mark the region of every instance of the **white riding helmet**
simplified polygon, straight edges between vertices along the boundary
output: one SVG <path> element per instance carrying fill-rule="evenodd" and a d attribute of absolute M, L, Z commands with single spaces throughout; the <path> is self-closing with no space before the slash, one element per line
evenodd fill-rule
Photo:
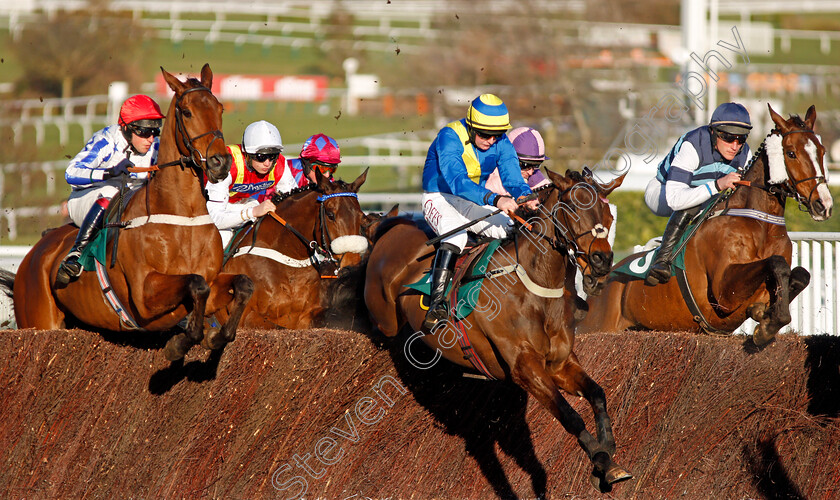
<path fill-rule="evenodd" d="M 281 135 L 276 127 L 267 121 L 262 120 L 250 124 L 246 128 L 243 135 L 242 145 L 245 152 L 249 154 L 264 153 L 281 153 L 283 150 Z"/>

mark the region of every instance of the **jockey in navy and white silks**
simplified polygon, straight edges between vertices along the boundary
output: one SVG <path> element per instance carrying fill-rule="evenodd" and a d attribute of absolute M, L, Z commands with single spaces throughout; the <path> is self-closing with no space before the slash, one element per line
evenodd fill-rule
<path fill-rule="evenodd" d="M 146 95 L 135 95 L 126 100 L 120 108 L 118 125 L 109 126 L 95 133 L 80 152 L 71 161 L 65 172 L 65 178 L 72 188 L 67 205 L 70 218 L 80 227 L 75 243 L 59 267 L 55 286 L 64 287 L 79 276 L 83 270 L 77 259 L 86 245 L 94 235 L 104 217 L 104 213 L 112 197 L 118 193 L 124 181 L 130 194 L 145 184 L 149 176 L 148 172 L 133 173 L 127 170 L 131 167 L 147 167 L 156 164 L 163 116 L 157 103 Z"/>
<path fill-rule="evenodd" d="M 422 204 L 424 217 L 436 234 L 441 235 L 500 208 L 504 211 L 469 227 L 471 232 L 496 238 L 505 238 L 512 224 L 507 214 L 512 213 L 518 206 L 515 200 L 532 193 L 521 174 L 516 150 L 504 134 L 510 127 L 508 111 L 501 99 L 491 94 L 483 94 L 471 102 L 466 118 L 450 123 L 440 131 L 429 148 L 423 172 L 423 191 Z M 457 258 L 467 243 L 467 231 L 462 230 L 443 239 L 436 253 L 432 269 L 431 304 L 424 323 L 425 328 L 430 329 L 447 316 L 444 294 Z M 495 193 L 485 186 L 488 177 L 497 168 L 504 188 L 512 197 Z M 530 203 L 536 209 L 536 201 Z"/>
<path fill-rule="evenodd" d="M 743 105 L 735 103 L 723 103 L 715 110 L 708 126 L 699 127 L 683 135 L 659 164 L 656 177 L 649 182 L 645 192 L 645 203 L 658 216 L 670 216 L 661 245 L 645 282 L 650 285 L 667 282 L 670 278 L 670 263 L 673 257 L 672 250 L 690 220 L 697 212 L 701 205 L 725 189 L 734 187 L 734 183 L 740 179 L 739 169 L 745 166 L 749 156 L 749 146 L 745 143 L 751 127 L 749 114 Z"/>

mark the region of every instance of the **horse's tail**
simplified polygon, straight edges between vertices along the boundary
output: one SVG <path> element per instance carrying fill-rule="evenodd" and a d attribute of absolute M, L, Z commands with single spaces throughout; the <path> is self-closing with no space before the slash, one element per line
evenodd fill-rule
<path fill-rule="evenodd" d="M 0 268 L 0 291 L 10 298 L 13 298 L 13 290 L 16 274 L 8 270 Z"/>

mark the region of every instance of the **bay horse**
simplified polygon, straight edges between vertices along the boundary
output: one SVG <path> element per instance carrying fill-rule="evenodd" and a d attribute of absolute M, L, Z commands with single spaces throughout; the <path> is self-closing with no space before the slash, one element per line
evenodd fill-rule
<path fill-rule="evenodd" d="M 602 294 L 589 299 L 590 313 L 578 327 L 581 332 L 600 331 L 615 332 L 629 329 L 704 331 L 717 334 L 730 334 L 749 317 L 758 323 L 753 333 L 754 343 L 759 346 L 768 343 L 782 327 L 791 321 L 789 304 L 810 282 L 810 274 L 802 267 L 791 268 L 792 244 L 784 224 L 786 198 L 792 198 L 818 222 L 831 216 L 833 201 L 827 186 L 824 162 L 824 148 L 814 130 L 816 111 L 814 105 L 808 109 L 804 120 L 795 115 L 786 120 L 767 105 L 775 126 L 745 168 L 743 179 L 729 198 L 712 207 L 713 216 L 705 220 L 685 246 L 685 276 L 701 315 L 692 314 L 681 293 L 676 277 L 663 284 L 648 286 L 642 281 L 611 275 Z M 636 254 L 616 266 L 640 256 Z"/>
<path fill-rule="evenodd" d="M 574 171 L 564 176 L 545 170 L 552 183 L 538 190 L 540 209 L 527 220 L 531 230 L 519 226 L 512 239 L 504 241 L 489 262 L 473 313 L 459 324 L 451 318 L 430 332 L 421 331 L 425 313 L 421 306 L 421 294 L 404 286 L 418 281 L 430 267 L 435 251 L 424 244 L 428 239 L 428 234 L 410 220 L 383 223 L 367 264 L 365 287 L 365 301 L 374 324 L 385 336 L 394 337 L 406 326 L 415 331 L 406 345 L 407 356 L 413 342 L 419 338 L 436 352 L 434 362 L 442 357 L 464 368 L 474 368 L 459 344 L 466 337 L 474 354 L 484 366 L 483 373 L 490 378 L 513 381 L 538 400 L 578 441 L 593 464 L 593 484 L 605 491 L 613 484 L 633 477 L 614 462 L 615 444 L 603 389 L 586 374 L 574 352 L 574 329 L 582 302 L 575 290 L 575 274 L 581 262 L 585 262 L 584 276 L 605 277 L 611 267 L 612 251 L 607 239 L 608 229 L 613 221 L 606 197 L 612 189 L 602 190 Z M 561 389 L 570 394 L 586 397 L 595 415 L 597 439 L 586 429 L 584 421 L 560 393 Z M 597 293 L 594 281 L 588 281 L 590 293 Z"/>
<path fill-rule="evenodd" d="M 226 272 L 251 276 L 255 284 L 254 294 L 246 307 L 242 317 L 242 325 L 251 328 L 277 328 L 302 329 L 323 325 L 321 319 L 328 310 L 339 305 L 334 303 L 334 287 L 355 286 L 347 281 L 362 278 L 357 274 L 350 274 L 350 268 L 360 265 L 361 256 L 368 251 L 368 237 L 362 232 L 369 217 L 362 211 L 356 194 L 367 178 L 367 169 L 351 183 L 325 178 L 315 169 L 316 182 L 275 197 L 276 211 L 263 217 L 246 231 L 240 232 L 233 241 L 232 256 L 223 267 Z M 221 311 L 216 315 L 217 319 L 226 319 L 227 311 Z M 344 311 L 351 316 L 354 311 Z"/>
<path fill-rule="evenodd" d="M 54 283 L 57 267 L 73 243 L 78 228 L 69 224 L 47 232 L 24 258 L 12 283 L 4 283 L 12 288 L 18 328 L 55 329 L 72 325 L 111 331 L 135 330 L 166 331 L 173 329 L 184 317 L 188 317 L 185 332 L 173 335 L 163 352 L 170 362 L 182 359 L 191 346 L 202 341 L 206 348 L 217 349 L 234 338 L 241 313 L 253 290 L 253 282 L 245 275 L 220 274 L 223 252 L 220 235 L 208 214 L 201 181 L 204 172 L 212 183 L 228 176 L 232 159 L 227 152 L 221 131 L 223 106 L 211 92 L 212 72 L 205 63 L 199 79 L 189 77 L 185 83 L 161 68 L 164 79 L 174 92 L 161 134 L 157 169 L 149 180 L 128 202 L 122 215 L 128 228 L 119 230 L 116 262 L 114 266 L 105 266 L 112 289 L 134 326 L 108 304 L 95 272 L 86 272 L 65 288 L 56 289 Z M 232 301 L 234 312 L 215 336 L 204 338 L 204 317 Z M 109 243 L 106 262 L 112 257 L 112 247 Z"/>

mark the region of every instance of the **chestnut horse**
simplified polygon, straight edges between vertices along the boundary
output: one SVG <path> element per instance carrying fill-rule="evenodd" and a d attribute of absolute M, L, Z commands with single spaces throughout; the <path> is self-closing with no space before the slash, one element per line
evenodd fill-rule
<path fill-rule="evenodd" d="M 518 226 L 513 238 L 503 242 L 490 261 L 476 303 L 475 312 L 460 322 L 449 319 L 431 332 L 420 332 L 425 313 L 421 306 L 421 294 L 404 286 L 418 281 L 431 266 L 434 250 L 424 244 L 428 239 L 427 234 L 411 221 L 384 223 L 368 261 L 365 286 L 365 300 L 374 324 L 385 336 L 394 337 L 408 324 L 415 332 L 406 345 L 406 354 L 410 356 L 410 345 L 419 338 L 436 351 L 434 362 L 443 357 L 464 368 L 473 369 L 459 343 L 458 322 L 462 326 L 474 353 L 483 364 L 485 376 L 503 380 L 511 380 L 535 397 L 578 441 L 593 464 L 593 483 L 605 491 L 613 483 L 628 479 L 632 476 L 612 460 L 615 444 L 603 389 L 585 373 L 573 351 L 575 322 L 584 303 L 575 293 L 574 280 L 580 262 L 585 262 L 584 276 L 605 277 L 612 263 L 612 252 L 607 239 L 608 229 L 613 221 L 605 196 L 612 190 L 601 191 L 580 174 L 571 172 L 564 176 L 545 170 L 552 183 L 538 190 L 541 207 L 528 221 L 531 230 Z M 586 429 L 584 421 L 561 394 L 560 390 L 587 398 L 595 415 L 597 439 Z M 589 293 L 596 293 L 594 282 L 589 282 Z"/>
<path fill-rule="evenodd" d="M 246 231 L 239 233 L 233 241 L 233 256 L 224 266 L 225 272 L 250 275 L 255 283 L 254 295 L 247 305 L 242 318 L 243 326 L 254 328 L 276 328 L 303 329 L 322 325 L 319 320 L 332 306 L 332 287 L 344 284 L 346 267 L 359 265 L 361 256 L 368 250 L 368 239 L 363 233 L 363 226 L 368 220 L 358 202 L 357 193 L 367 176 L 367 169 L 350 185 L 340 180 L 330 181 L 315 170 L 317 181 L 282 195 L 275 195 L 276 211 L 263 217 Z M 225 319 L 228 313 L 220 311 L 216 319 Z"/>
<path fill-rule="evenodd" d="M 55 289 L 54 281 L 58 265 L 73 244 L 77 228 L 69 224 L 47 232 L 22 261 L 12 286 L 17 323 L 20 328 L 54 329 L 74 325 L 109 331 L 133 330 L 162 331 L 173 329 L 184 317 L 188 317 L 186 329 L 169 340 L 165 350 L 166 359 L 174 361 L 182 358 L 192 345 L 204 341 L 205 347 L 216 349 L 233 340 L 242 311 L 253 290 L 253 285 L 247 275 L 219 274 L 223 256 L 221 238 L 207 211 L 201 183 L 202 171 L 214 183 L 228 175 L 232 159 L 227 152 L 221 132 L 223 106 L 211 92 L 212 74 L 208 64 L 201 69 L 201 81 L 191 77 L 184 83 L 161 68 L 164 79 L 174 92 L 161 135 L 157 170 L 147 183 L 128 202 L 122 217 L 128 228 L 119 230 L 116 265 L 106 269 L 111 286 L 133 324 L 128 323 L 107 303 L 95 272 L 86 272 L 65 288 Z M 234 312 L 227 323 L 211 338 L 204 338 L 204 316 L 232 302 Z M 109 244 L 106 262 L 110 261 L 113 246 Z"/>
<path fill-rule="evenodd" d="M 579 331 L 619 331 L 629 328 L 657 330 L 704 330 L 710 333 L 731 333 L 749 317 L 758 322 L 753 334 L 755 345 L 762 345 L 772 340 L 776 333 L 791 320 L 789 304 L 810 282 L 810 274 L 802 267 L 791 268 L 792 244 L 784 224 L 786 198 L 794 198 L 817 222 L 830 217 L 833 201 L 827 186 L 823 158 L 825 150 L 814 130 L 816 111 L 811 105 L 803 121 L 797 115 L 785 120 L 770 107 L 770 116 L 776 125 L 753 156 L 740 184 L 729 197 L 718 202 L 687 243 L 685 253 L 685 275 L 702 317 L 691 313 L 681 293 L 676 276 L 664 284 L 651 287 L 642 281 L 611 275 L 603 294 L 589 299 L 591 312 L 579 327 Z M 638 258 L 639 254 L 628 257 L 625 261 Z"/>

